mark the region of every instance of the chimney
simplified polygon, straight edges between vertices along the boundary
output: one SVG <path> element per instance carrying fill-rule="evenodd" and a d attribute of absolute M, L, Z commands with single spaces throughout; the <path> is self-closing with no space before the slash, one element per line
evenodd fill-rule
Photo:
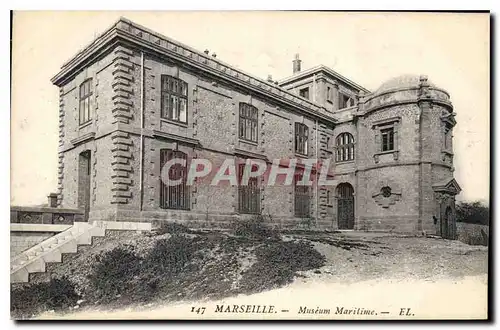
<path fill-rule="evenodd" d="M 57 200 L 58 194 L 54 193 L 50 193 L 47 197 L 48 197 L 48 206 L 53 208 L 57 207 Z"/>
<path fill-rule="evenodd" d="M 271 82 L 272 84 L 273 80 L 272 75 L 268 74 L 267 81 L 267 82 Z"/>
<path fill-rule="evenodd" d="M 217 54 L 216 56 L 216 53 L 212 53 L 212 57 L 216 58 Z"/>
<path fill-rule="evenodd" d="M 207 49 L 203 52 L 207 55 L 209 54 L 209 50 Z"/>
<path fill-rule="evenodd" d="M 293 74 L 297 73 L 301 71 L 301 60 L 299 58 L 299 53 L 295 54 L 295 59 L 293 61 Z"/>

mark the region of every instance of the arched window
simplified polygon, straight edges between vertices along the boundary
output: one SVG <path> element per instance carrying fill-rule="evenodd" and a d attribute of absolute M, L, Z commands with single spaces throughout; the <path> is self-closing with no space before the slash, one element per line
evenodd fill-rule
<path fill-rule="evenodd" d="M 86 123 L 92 120 L 92 113 L 91 104 L 90 100 L 93 93 L 92 78 L 86 80 L 80 85 L 79 92 L 79 124 L 81 125 Z"/>
<path fill-rule="evenodd" d="M 354 140 L 353 136 L 349 133 L 342 133 L 337 136 L 336 141 L 336 161 L 338 162 L 354 160 Z"/>
<path fill-rule="evenodd" d="M 188 86 L 186 82 L 174 77 L 166 75 L 161 75 L 161 117 L 170 120 L 185 123 L 187 122 L 187 110 Z"/>

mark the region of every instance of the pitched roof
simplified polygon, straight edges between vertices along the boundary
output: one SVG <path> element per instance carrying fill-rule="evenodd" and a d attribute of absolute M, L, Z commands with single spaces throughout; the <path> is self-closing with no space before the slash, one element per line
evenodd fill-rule
<path fill-rule="evenodd" d="M 362 91 L 366 93 L 371 93 L 369 90 L 347 78 L 330 68 L 324 65 L 319 65 L 309 69 L 299 72 L 291 76 L 278 80 L 279 85 L 284 85 L 307 76 L 316 74 L 322 72 L 333 77 L 335 79 L 342 82 L 347 85 L 355 89 Z"/>
<path fill-rule="evenodd" d="M 452 179 L 447 179 L 439 182 L 432 185 L 434 191 L 444 191 L 455 195 L 461 192 L 461 188 L 458 183 L 454 178 L 450 178 Z"/>

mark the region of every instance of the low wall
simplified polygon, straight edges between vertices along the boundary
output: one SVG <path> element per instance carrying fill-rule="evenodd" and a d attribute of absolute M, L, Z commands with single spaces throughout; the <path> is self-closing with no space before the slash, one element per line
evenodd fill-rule
<path fill-rule="evenodd" d="M 62 225 L 40 224 L 11 224 L 10 233 L 10 256 L 11 258 L 30 248 L 55 235 L 58 233 L 70 228 L 72 225 Z"/>
<path fill-rule="evenodd" d="M 476 224 L 465 223 L 461 222 L 456 222 L 457 230 L 457 238 L 458 240 L 470 245 L 483 245 L 487 246 L 489 237 L 489 226 Z"/>
<path fill-rule="evenodd" d="M 51 207 L 35 207 L 15 206 L 11 206 L 10 213 L 10 222 L 13 223 L 42 224 L 72 224 L 76 221 L 80 222 L 84 222 L 84 211 L 77 209 L 67 209 Z"/>

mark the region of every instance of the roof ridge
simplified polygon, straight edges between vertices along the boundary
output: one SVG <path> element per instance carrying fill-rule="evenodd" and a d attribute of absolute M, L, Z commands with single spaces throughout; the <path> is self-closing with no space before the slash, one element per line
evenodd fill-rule
<path fill-rule="evenodd" d="M 280 79 L 278 83 L 283 84 L 292 80 L 297 79 L 305 75 L 312 74 L 316 71 L 324 71 L 333 76 L 337 79 L 346 83 L 351 86 L 361 90 L 366 93 L 372 93 L 370 90 L 351 80 L 345 76 L 329 67 L 323 64 L 320 64 L 315 66 L 299 72 L 290 76 Z"/>

